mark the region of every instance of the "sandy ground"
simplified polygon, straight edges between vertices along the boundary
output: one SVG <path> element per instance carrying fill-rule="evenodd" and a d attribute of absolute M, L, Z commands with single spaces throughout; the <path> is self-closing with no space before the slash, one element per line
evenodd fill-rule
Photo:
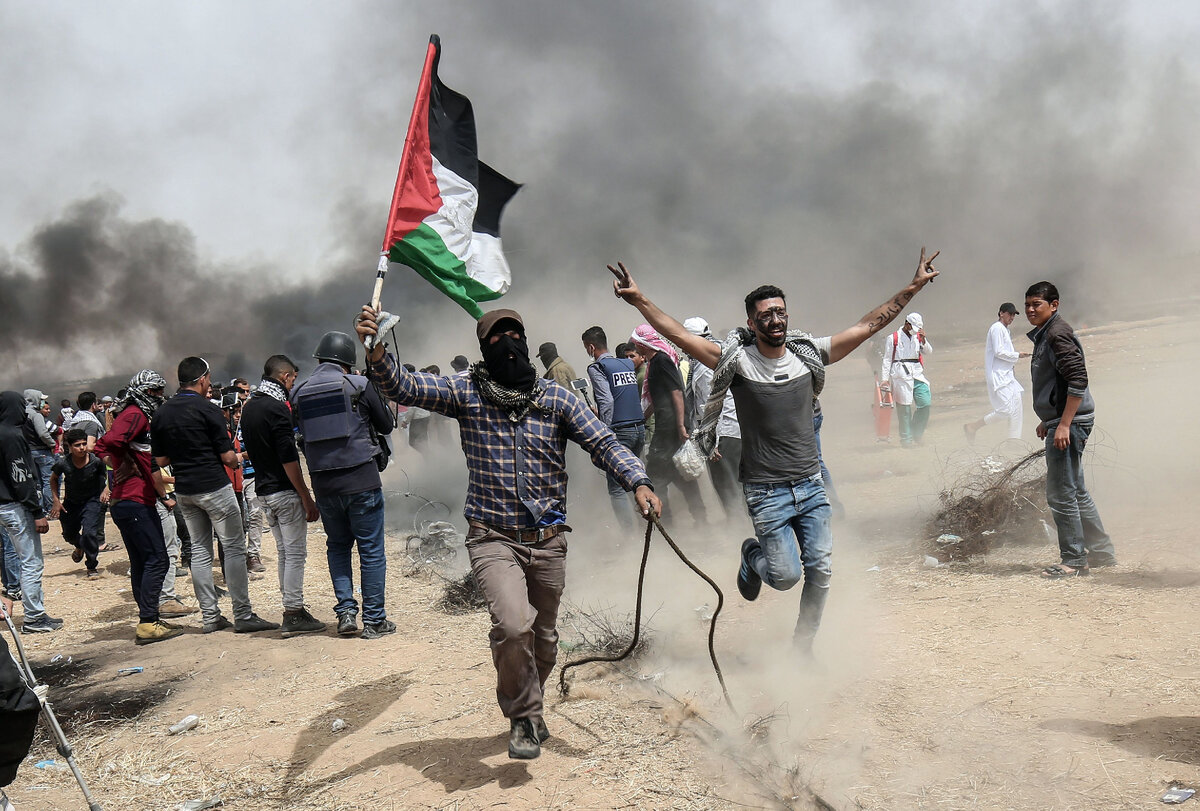
<path fill-rule="evenodd" d="M 1200 588 L 1200 558 L 1192 538 L 1200 511 L 1191 384 L 1182 373 L 1200 343 L 1195 321 L 1164 317 L 1084 331 L 1099 421 L 1088 455 L 1090 484 L 1122 563 L 1089 579 L 1045 583 L 1036 572 L 1058 558 L 1046 537 L 937 569 L 921 565 L 932 539 L 925 525 L 942 489 L 977 471 L 986 455 L 1017 456 L 1025 446 L 992 447 L 1000 427 L 984 429 L 976 446 L 966 447 L 960 425 L 986 412 L 980 343 L 939 346 L 928 362 L 935 406 L 925 446 L 911 450 L 874 442 L 869 409 L 870 371 L 857 355 L 832 368 L 825 397 L 825 451 L 850 517 L 835 524 L 835 581 L 817 651 L 822 668 L 804 670 L 788 648 L 800 589 L 744 603 L 733 588 L 737 548 L 747 529 L 743 519 L 696 528 L 681 516 L 670 527 L 687 552 L 727 593 L 715 644 L 737 713 L 725 708 L 705 647 L 705 621 L 716 596 L 658 541 L 647 576 L 648 653 L 619 669 L 597 666 L 572 671 L 572 696 L 548 695 L 547 718 L 553 735 L 539 761 L 519 762 L 506 758 L 506 724 L 495 705 L 485 614 L 448 615 L 435 608 L 446 582 L 430 572 L 415 572 L 405 555 L 402 520 L 391 543 L 387 606 L 402 633 L 377 641 L 197 633 L 145 648 L 132 645 L 133 607 L 122 553 L 104 555 L 105 580 L 87 583 L 55 530 L 46 538 L 48 607 L 68 623 L 61 633 L 24 637 L 94 791 L 107 809 L 168 809 L 187 799 L 220 796 L 229 809 L 807 808 L 816 796 L 836 809 L 1115 809 L 1153 807 L 1170 783 L 1200 784 L 1200 728 L 1195 601 Z M 581 613 L 621 618 L 631 611 L 641 539 L 607 535 L 603 481 L 578 457 L 574 465 L 569 600 Z M 56 756 L 43 738 L 9 790 L 20 809 L 84 808 L 70 773 L 33 764 Z M 320 534 L 314 531 L 305 592 L 316 616 L 333 620 Z M 250 585 L 257 612 L 278 619 L 279 594 L 270 572 Z M 423 487 L 422 467 L 410 461 L 388 479 L 393 492 Z M 165 728 L 191 712 L 202 718 L 197 729 L 169 738 Z M 399 514 L 412 504 L 397 494 L 388 505 Z M 1036 444 L 1031 412 L 1025 430 L 1028 447 Z M 116 671 L 142 665 L 142 674 L 120 677 Z M 567 638 L 579 616 L 562 623 Z"/>

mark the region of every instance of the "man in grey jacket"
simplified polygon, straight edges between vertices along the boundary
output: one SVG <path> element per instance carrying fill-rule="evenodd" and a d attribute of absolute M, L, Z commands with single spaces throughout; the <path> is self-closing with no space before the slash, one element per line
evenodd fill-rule
<path fill-rule="evenodd" d="M 47 395 L 37 389 L 24 389 L 23 394 L 26 405 L 26 423 L 24 427 L 24 434 L 29 446 L 38 485 L 39 493 L 44 511 L 48 512 L 51 508 L 52 498 L 49 485 L 50 473 L 55 461 L 54 449 L 56 444 L 55 437 L 50 432 L 46 417 L 42 412 L 44 406 L 48 401 Z"/>
<path fill-rule="evenodd" d="M 1031 286 L 1026 292 L 1025 315 L 1034 329 L 1027 334 L 1034 343 L 1031 364 L 1034 410 L 1041 421 L 1037 429 L 1037 436 L 1045 440 L 1047 472 L 1046 497 L 1058 531 L 1061 562 L 1043 569 L 1042 576 L 1049 579 L 1086 575 L 1091 567 L 1110 566 L 1116 562 L 1113 546 L 1085 484 L 1081 457 L 1094 423 L 1094 403 L 1088 387 L 1088 377 L 1083 350 L 1071 326 L 1058 315 L 1059 294 L 1053 283 L 1042 281 Z"/>

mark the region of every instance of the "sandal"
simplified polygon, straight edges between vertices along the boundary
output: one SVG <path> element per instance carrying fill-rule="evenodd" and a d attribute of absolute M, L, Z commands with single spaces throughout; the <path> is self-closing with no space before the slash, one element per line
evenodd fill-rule
<path fill-rule="evenodd" d="M 1089 575 L 1089 567 L 1072 568 L 1063 564 L 1056 564 L 1043 569 L 1040 576 L 1046 579 L 1058 579 L 1070 577 L 1079 577 Z"/>

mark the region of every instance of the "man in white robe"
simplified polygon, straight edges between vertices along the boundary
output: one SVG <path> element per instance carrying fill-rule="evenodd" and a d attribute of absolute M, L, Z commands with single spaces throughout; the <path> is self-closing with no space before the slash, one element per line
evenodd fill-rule
<path fill-rule="evenodd" d="M 1019 359 L 1028 357 L 1030 353 L 1018 353 L 1012 344 L 1009 328 L 1018 313 L 1014 304 L 1007 302 L 1000 306 L 997 320 L 988 330 L 985 353 L 985 381 L 992 411 L 980 419 L 963 425 L 968 443 L 973 443 L 977 432 L 986 425 L 995 423 L 1003 420 L 1007 421 L 1008 439 L 1017 439 L 1021 436 L 1023 407 L 1022 400 L 1023 388 L 1015 378 L 1013 369 Z"/>

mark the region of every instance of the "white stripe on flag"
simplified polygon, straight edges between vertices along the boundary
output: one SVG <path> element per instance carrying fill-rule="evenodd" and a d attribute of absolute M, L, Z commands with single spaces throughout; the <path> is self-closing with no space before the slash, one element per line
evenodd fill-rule
<path fill-rule="evenodd" d="M 433 155 L 432 165 L 442 201 L 440 210 L 424 220 L 442 239 L 448 250 L 465 264 L 467 275 L 492 290 L 502 294 L 507 292 L 511 283 L 511 272 L 503 253 L 500 239 L 488 234 L 473 232 L 472 227 L 478 204 L 478 191 L 463 178 L 444 166 Z"/>

